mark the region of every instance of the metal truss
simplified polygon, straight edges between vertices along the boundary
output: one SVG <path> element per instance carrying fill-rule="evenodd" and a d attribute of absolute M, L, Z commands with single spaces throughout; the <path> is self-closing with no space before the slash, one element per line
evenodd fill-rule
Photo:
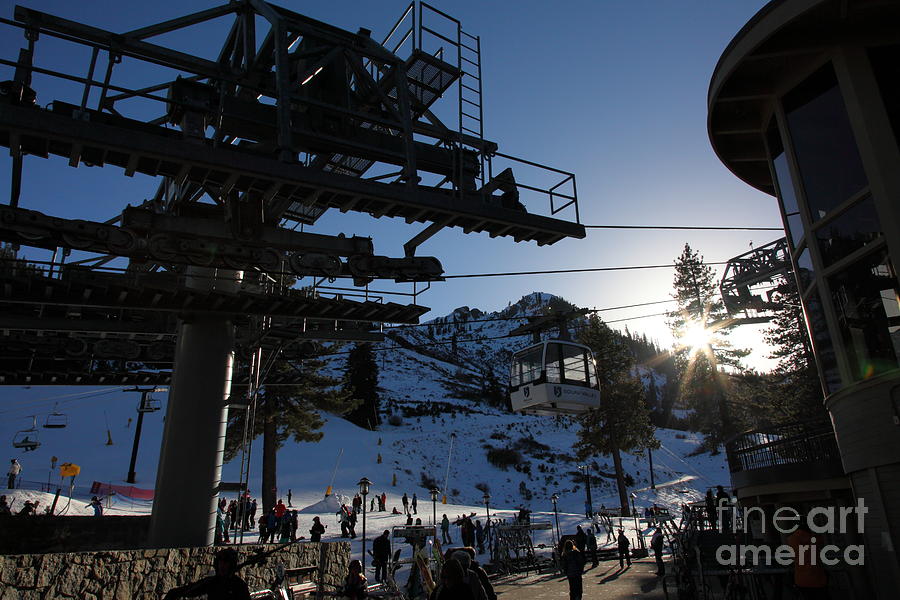
<path fill-rule="evenodd" d="M 771 291 L 779 281 L 789 277 L 792 269 L 786 238 L 782 238 L 730 259 L 726 265 L 720 285 L 720 292 L 726 309 L 738 324 L 751 323 L 762 323 L 771 320 L 781 304 L 771 299 Z M 758 289 L 763 285 L 766 289 Z"/>

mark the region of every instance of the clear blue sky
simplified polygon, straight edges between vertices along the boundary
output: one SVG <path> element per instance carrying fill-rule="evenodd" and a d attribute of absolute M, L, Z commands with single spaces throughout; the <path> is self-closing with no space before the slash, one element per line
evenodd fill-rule
<path fill-rule="evenodd" d="M 500 143 L 500 151 L 576 172 L 583 224 L 772 226 L 780 224 L 774 200 L 747 187 L 722 166 L 711 150 L 706 133 L 706 94 L 711 73 L 723 49 L 744 23 L 765 3 L 760 0 L 543 2 L 534 1 L 434 2 L 437 7 L 461 19 L 464 29 L 481 37 L 484 73 L 486 137 Z M 449 228 L 421 246 L 419 254 L 439 256 L 448 274 L 671 263 L 687 241 L 710 261 L 724 260 L 781 236 L 774 232 L 723 232 L 589 231 L 587 240 L 567 240 L 546 248 Z M 532 291 L 554 292 L 581 306 L 606 307 L 668 299 L 671 293 L 672 270 L 455 280 L 436 285 L 419 300 L 434 311 L 425 317 L 442 316 L 461 304 L 493 311 Z M 156 183 L 148 177 L 125 178 L 119 169 L 68 168 L 63 160 L 29 157 L 21 206 L 72 218 L 104 219 L 152 194 Z M 31 0 L 25 6 L 121 32 L 219 4 L 206 1 L 116 2 L 104 0 L 85 2 Z M 280 2 L 286 7 L 349 30 L 366 27 L 380 40 L 407 4 L 404 0 L 336 1 L 326 2 Z M 325 216 L 312 231 L 373 236 L 378 253 L 400 257 L 403 243 L 423 227 L 337 212 Z M 217 54 L 226 23 L 200 28 L 192 35 L 160 38 L 209 57 Z M 37 65 L 75 65 L 74 72 L 85 73 L 89 54 L 63 53 L 59 44 L 43 37 L 38 44 Z M 49 88 L 43 78 L 34 80 L 41 105 L 56 98 L 77 103 L 81 92 L 76 86 Z M 663 317 L 628 320 L 628 327 L 668 344 L 670 339 Z M 22 39 L 5 28 L 0 39 L 0 56 L 13 60 Z M 608 320 L 657 313 L 662 308 L 647 307 L 602 314 Z M 148 83 L 123 66 L 117 68 L 114 83 Z M 739 345 L 760 346 L 759 330 L 743 330 L 736 338 Z M 9 157 L 0 158 L 0 194 L 9 190 Z M 12 18 L 13 2 L 0 4 L 2 17 Z M 0 79 L 11 78 L 11 68 L 1 67 Z"/>

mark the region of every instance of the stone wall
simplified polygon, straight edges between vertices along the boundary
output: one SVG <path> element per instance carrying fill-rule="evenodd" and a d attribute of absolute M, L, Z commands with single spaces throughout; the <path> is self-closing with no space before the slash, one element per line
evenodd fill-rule
<path fill-rule="evenodd" d="M 145 548 L 150 516 L 106 516 L 100 517 L 39 515 L 31 517 L 0 517 L 0 554 L 19 554 L 60 553 L 78 551 L 120 550 Z"/>
<path fill-rule="evenodd" d="M 0 600 L 42 600 L 65 599 L 92 600 L 159 600 L 171 588 L 194 581 L 211 574 L 213 557 L 218 547 L 159 549 L 43 554 L 0 555 Z M 320 582 L 328 589 L 338 586 L 346 573 L 350 558 L 350 548 L 347 542 L 332 543 L 297 543 L 270 556 L 267 565 L 242 568 L 241 573 L 252 591 L 271 587 L 276 565 L 282 565 L 285 569 L 321 565 Z M 245 545 L 238 548 L 242 561 L 255 549 L 273 549 L 275 545 Z"/>

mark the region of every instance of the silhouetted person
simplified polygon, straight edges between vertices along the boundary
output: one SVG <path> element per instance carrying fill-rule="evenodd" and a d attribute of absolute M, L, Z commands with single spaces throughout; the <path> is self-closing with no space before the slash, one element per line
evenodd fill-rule
<path fill-rule="evenodd" d="M 234 549 L 228 548 L 216 552 L 214 563 L 215 575 L 191 584 L 170 590 L 163 600 L 175 600 L 181 598 L 190 598 L 205 595 L 208 600 L 250 600 L 250 594 L 247 584 L 237 575 L 238 555 Z"/>

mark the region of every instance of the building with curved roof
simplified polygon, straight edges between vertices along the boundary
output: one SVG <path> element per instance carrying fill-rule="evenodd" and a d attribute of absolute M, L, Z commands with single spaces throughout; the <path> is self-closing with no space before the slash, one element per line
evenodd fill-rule
<path fill-rule="evenodd" d="M 768 4 L 743 27 L 722 54 L 712 77 L 708 98 L 708 129 L 712 146 L 723 163 L 744 182 L 778 199 L 790 254 L 843 467 L 854 493 L 867 507 L 862 535 L 867 573 L 875 598 L 894 598 L 900 588 L 900 567 L 896 546 L 900 539 L 900 292 L 895 264 L 900 262 L 900 2 L 877 0 L 776 0 Z"/>

